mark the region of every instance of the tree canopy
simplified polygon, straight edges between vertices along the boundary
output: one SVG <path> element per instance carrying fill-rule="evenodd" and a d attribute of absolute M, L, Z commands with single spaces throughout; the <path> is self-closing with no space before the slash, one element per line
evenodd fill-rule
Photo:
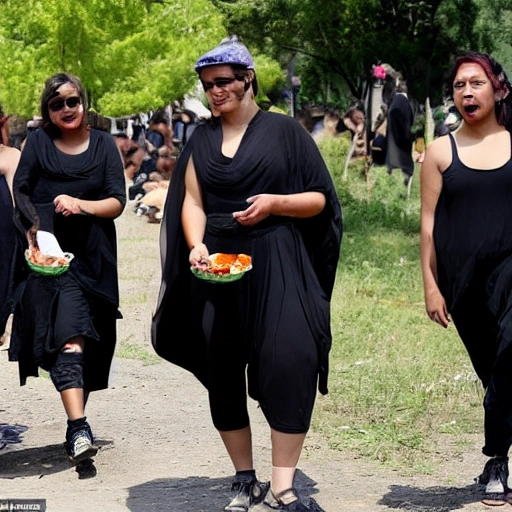
<path fill-rule="evenodd" d="M 196 81 L 193 65 L 198 56 L 214 46 L 230 32 L 239 35 L 256 57 L 258 80 L 265 95 L 280 89 L 286 74 L 301 76 L 301 97 L 311 102 L 342 107 L 362 97 L 374 63 L 386 61 L 405 76 L 412 96 L 422 103 L 428 95 L 434 103 L 442 99 L 444 79 L 456 52 L 461 49 L 489 51 L 511 72 L 512 68 L 512 7 L 509 0 L 81 0 L 0 0 L 0 103 L 5 111 L 27 116 L 37 114 L 39 98 L 46 78 L 59 71 L 71 72 L 81 78 L 87 90 L 92 108 L 105 115 L 118 116 L 154 109 L 180 98 L 191 89 Z"/>
<path fill-rule="evenodd" d="M 277 58 L 290 60 L 298 55 L 296 71 L 302 77 L 303 96 L 328 104 L 333 96 L 339 102 L 341 96 L 350 101 L 361 99 L 373 65 L 380 61 L 389 63 L 407 79 L 411 93 L 421 102 L 428 96 L 440 100 L 444 89 L 443 82 L 457 52 L 464 49 L 491 51 L 507 52 L 506 42 L 511 41 L 512 7 L 508 0 L 213 0 L 226 17 L 228 31 L 238 28 L 249 42 Z"/>
<path fill-rule="evenodd" d="M 80 77 L 86 87 L 92 107 L 108 115 L 122 115 L 158 107 L 179 98 L 192 87 L 196 78 L 192 66 L 199 53 L 208 50 L 226 35 L 221 14 L 208 0 L 175 0 L 171 2 L 143 0 L 83 0 L 79 2 L 68 0 L 4 0 L 0 5 L 0 101 L 5 110 L 31 116 L 38 111 L 38 101 L 46 78 L 59 71 L 70 72 Z"/>

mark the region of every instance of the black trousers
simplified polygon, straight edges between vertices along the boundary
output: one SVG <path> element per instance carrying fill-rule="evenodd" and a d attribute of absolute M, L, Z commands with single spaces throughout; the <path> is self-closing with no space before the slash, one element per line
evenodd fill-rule
<path fill-rule="evenodd" d="M 197 303 L 193 311 L 199 318 L 191 328 L 200 327 L 206 343 L 208 376 L 207 381 L 212 416 L 215 427 L 222 431 L 236 430 L 248 426 L 247 395 L 257 401 L 270 427 L 279 432 L 296 434 L 308 432 L 317 392 L 319 365 L 319 351 L 317 339 L 327 335 L 329 324 L 328 300 L 321 294 L 319 282 L 311 276 L 313 271 L 302 249 L 301 240 L 291 225 L 285 225 L 251 230 L 243 236 L 236 236 L 231 233 L 238 230 L 230 215 L 224 228 L 222 215 L 216 224 L 210 217 L 204 241 L 211 252 L 244 253 L 252 256 L 254 268 L 239 281 L 226 284 L 210 284 L 193 277 L 192 294 Z"/>
<path fill-rule="evenodd" d="M 501 332 L 496 318 L 487 307 L 488 296 L 484 282 L 472 284 L 464 294 L 451 313 L 452 319 L 467 350 L 474 368 L 485 390 L 484 405 L 484 422 L 485 444 L 482 450 L 486 456 L 506 456 L 512 443 L 512 351 L 508 348 L 503 349 L 503 344 L 507 345 L 506 340 L 501 340 Z"/>

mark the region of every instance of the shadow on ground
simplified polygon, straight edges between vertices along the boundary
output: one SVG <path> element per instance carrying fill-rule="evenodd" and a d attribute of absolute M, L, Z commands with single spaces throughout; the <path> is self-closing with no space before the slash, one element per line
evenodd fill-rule
<path fill-rule="evenodd" d="M 389 492 L 379 501 L 379 505 L 384 505 L 392 509 L 396 509 L 414 512 L 448 512 L 461 509 L 464 505 L 472 503 L 479 502 L 482 498 L 482 493 L 480 487 L 475 484 L 461 488 L 455 487 L 441 487 L 419 488 L 408 486 L 392 485 Z"/>
<path fill-rule="evenodd" d="M 12 479 L 21 477 L 40 476 L 40 477 L 64 471 L 69 470 L 70 466 L 64 447 L 63 443 L 39 447 L 5 449 L 0 452 L 0 479 Z M 91 478 L 93 472 L 92 468 L 88 467 L 79 467 L 79 478 Z M 97 441 L 96 443 L 102 448 L 113 443 L 110 441 Z"/>
<path fill-rule="evenodd" d="M 156 512 L 165 510 L 167 512 L 211 512 L 215 510 L 223 510 L 233 496 L 233 492 L 230 490 L 232 478 L 188 477 L 186 478 L 177 478 L 153 480 L 130 488 L 126 505 L 131 512 Z M 302 499 L 307 502 L 317 503 L 310 495 L 317 493 L 316 483 L 305 474 L 298 470 L 296 476 L 295 485 Z M 317 507 L 318 512 L 323 512 L 321 508 Z M 253 509 L 258 512 L 258 506 Z"/>

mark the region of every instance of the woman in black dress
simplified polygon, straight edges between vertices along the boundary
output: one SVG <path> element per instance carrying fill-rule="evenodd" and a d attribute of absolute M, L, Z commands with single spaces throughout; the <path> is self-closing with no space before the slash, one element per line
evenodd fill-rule
<path fill-rule="evenodd" d="M 285 115 L 260 111 L 254 99 L 258 89 L 253 60 L 244 45 L 233 37 L 201 57 L 195 65 L 214 115 L 213 122 L 198 126 L 184 148 L 171 182 L 162 227 L 163 282 L 153 325 L 153 345 L 161 356 L 193 372 L 208 390 L 212 418 L 236 470 L 233 489 L 238 492 L 225 511 L 246 511 L 252 502 L 264 500 L 276 510 L 304 511 L 313 510 L 301 502 L 292 487 L 296 468 L 310 423 L 317 389 L 327 393 L 328 355 L 331 343 L 330 322 L 330 302 L 341 242 L 341 211 L 331 178 L 313 139 L 297 121 Z M 270 426 L 272 449 L 271 489 L 257 481 L 253 465 L 251 431 L 247 406 L 247 393 L 257 401 Z M 191 275 L 190 266 L 202 268 L 209 255 L 218 252 L 251 255 L 253 268 L 239 281 L 226 284 L 214 284 L 202 281 Z"/>
<path fill-rule="evenodd" d="M 125 186 L 123 166 L 119 152 L 110 134 L 91 129 L 87 126 L 85 115 L 87 107 L 84 89 L 79 78 L 60 72 L 47 80 L 41 101 L 42 128 L 30 133 L 26 141 L 14 180 L 15 218 L 23 235 L 21 242 L 30 248 L 37 247 L 37 230 L 42 230 L 53 233 L 63 251 L 75 254 L 68 271 L 57 277 L 42 276 L 31 272 L 24 266 L 16 291 L 18 299 L 15 307 L 9 359 L 18 361 L 22 386 L 28 376 L 38 376 L 38 366 L 48 371 L 61 398 L 68 418 L 65 447 L 73 464 L 89 458 L 97 453 L 89 424 L 85 417 L 85 405 L 89 392 L 106 388 L 116 341 L 116 322 L 119 304 L 117 271 L 115 218 L 122 213 L 125 203 Z"/>
<path fill-rule="evenodd" d="M 456 59 L 452 80 L 454 102 L 464 121 L 455 133 L 440 137 L 428 147 L 421 172 L 421 256 L 427 314 L 431 319 L 446 328 L 451 316 L 485 390 L 485 444 L 482 452 L 490 458 L 478 480 L 485 485 L 485 502 L 502 503 L 508 490 L 508 453 L 512 440 L 512 310 L 512 183 L 511 106 L 510 84 L 500 64 L 487 54 L 469 52 Z"/>

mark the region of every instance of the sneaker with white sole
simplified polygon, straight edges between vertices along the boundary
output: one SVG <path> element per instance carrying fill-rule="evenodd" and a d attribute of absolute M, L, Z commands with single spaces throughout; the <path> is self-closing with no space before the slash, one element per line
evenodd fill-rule
<path fill-rule="evenodd" d="M 91 429 L 85 418 L 82 420 L 75 420 L 75 422 L 68 422 L 68 424 L 73 423 L 80 422 L 80 424 L 69 427 L 66 433 L 66 439 L 65 446 L 69 459 L 73 464 L 77 464 L 82 461 L 89 459 L 95 456 L 98 451 L 98 447 L 93 444 L 93 438 Z"/>

